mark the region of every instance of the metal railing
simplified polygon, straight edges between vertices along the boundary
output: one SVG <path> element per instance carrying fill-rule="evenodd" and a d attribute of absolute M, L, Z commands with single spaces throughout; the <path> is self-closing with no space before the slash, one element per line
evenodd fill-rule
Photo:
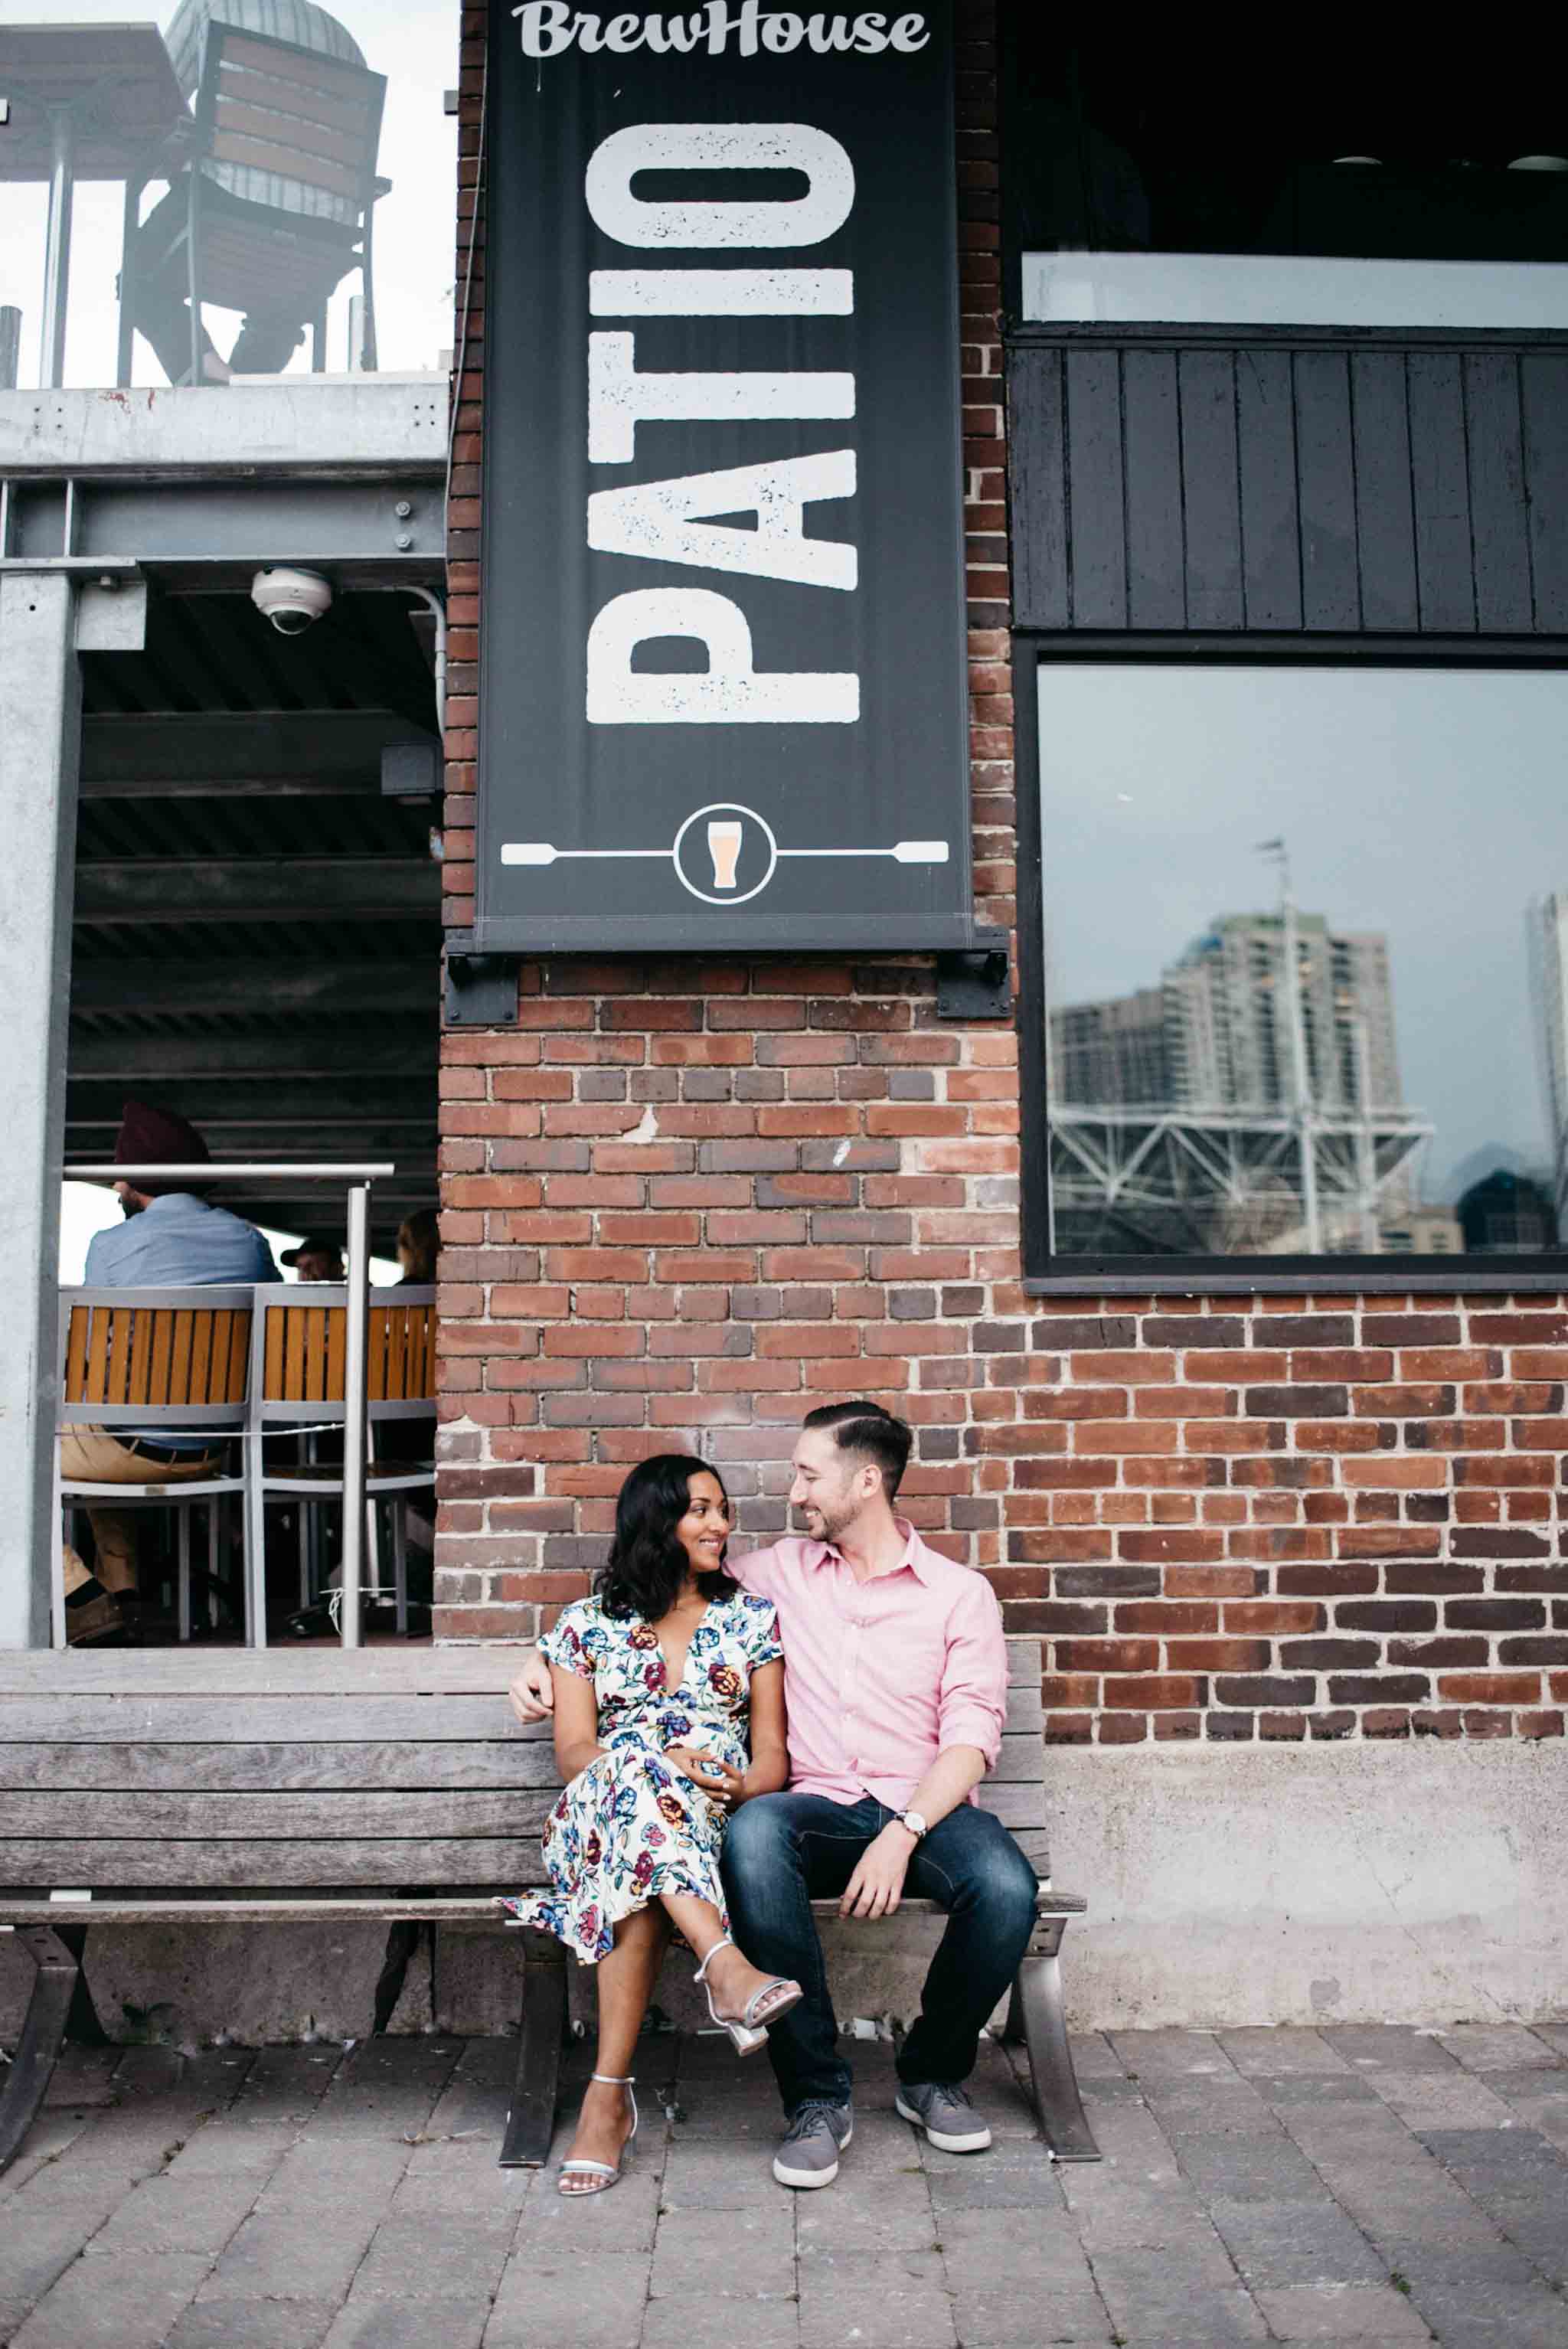
<path fill-rule="evenodd" d="M 219 1181 L 342 1181 L 346 1186 L 346 1299 L 340 1635 L 344 1649 L 362 1646 L 362 1591 L 366 1475 L 366 1345 L 368 1323 L 369 1204 L 372 1183 L 396 1174 L 392 1162 L 364 1164 L 203 1162 L 200 1164 L 68 1164 L 64 1171 L 68 1180 L 188 1182 L 206 1187 Z M 264 1615 L 258 1644 L 265 1643 Z"/>

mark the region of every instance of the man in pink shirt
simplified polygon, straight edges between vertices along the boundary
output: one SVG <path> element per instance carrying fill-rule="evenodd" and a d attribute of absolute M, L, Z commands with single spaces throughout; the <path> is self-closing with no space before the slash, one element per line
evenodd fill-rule
<path fill-rule="evenodd" d="M 983 2025 L 1011 1983 L 1035 1924 L 1037 1878 L 1006 1828 L 974 1802 L 974 1791 L 996 1759 L 1006 1714 L 1007 1664 L 999 1607 L 986 1581 L 929 1548 L 892 1506 L 912 1448 L 911 1429 L 873 1403 L 854 1400 L 810 1413 L 795 1448 L 790 1500 L 808 1531 L 727 1563 L 732 1576 L 778 1606 L 785 1658 L 791 1785 L 787 1793 L 757 1796 L 736 1810 L 726 1837 L 722 1869 L 737 1940 L 755 1966 L 801 1983 L 805 1998 L 769 2031 L 769 2053 L 789 2124 L 772 2167 L 779 2183 L 802 2189 L 830 2185 L 852 2131 L 851 2072 L 841 2052 L 810 1899 L 838 1896 L 842 1915 L 892 1915 L 906 1891 L 947 1909 L 949 1923 L 924 1983 L 920 2015 L 899 2051 L 896 2109 L 944 2151 L 983 2151 L 992 2137 L 965 2092 Z M 549 1708 L 548 1676 L 531 1660 L 513 1685 L 513 1701 L 524 1719 L 540 1719 Z"/>

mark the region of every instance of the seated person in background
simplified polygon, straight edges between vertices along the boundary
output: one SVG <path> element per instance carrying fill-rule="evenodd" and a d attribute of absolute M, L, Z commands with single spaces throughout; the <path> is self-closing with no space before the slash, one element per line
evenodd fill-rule
<path fill-rule="evenodd" d="M 366 64 L 361 50 L 339 21 L 310 0 L 181 0 L 164 38 L 182 92 L 193 101 L 201 86 L 207 29 L 212 21 L 357 65 Z M 345 272 L 352 265 L 361 215 L 355 202 L 310 183 L 248 164 L 207 158 L 193 166 L 203 175 L 202 204 L 208 214 L 286 226 L 288 217 L 309 222 L 312 236 L 342 237 Z M 149 252 L 165 254 L 164 265 L 136 281 L 137 327 L 150 344 L 171 384 L 190 374 L 191 356 L 188 264 L 184 245 L 172 241 L 189 219 L 189 175 L 181 171 L 137 234 Z M 255 298 L 226 362 L 201 328 L 202 379 L 226 383 L 231 374 L 275 374 L 286 368 L 308 323 L 258 281 Z"/>
<path fill-rule="evenodd" d="M 296 1247 L 281 1252 L 279 1260 L 284 1268 L 294 1269 L 299 1283 L 341 1284 L 346 1279 L 343 1247 L 336 1240 L 319 1235 L 307 1235 Z"/>
<path fill-rule="evenodd" d="M 397 1237 L 397 1251 L 403 1283 L 428 1285 L 435 1281 L 439 1242 L 438 1212 L 433 1207 L 418 1210 L 404 1219 Z"/>
<path fill-rule="evenodd" d="M 631 1470 L 617 1497 L 614 1536 L 593 1597 L 567 1607 L 540 1645 L 551 1674 L 556 1759 L 566 1785 L 546 1826 L 542 1852 L 553 1890 L 503 1902 L 520 1919 L 557 1937 L 596 1971 L 599 2020 L 597 2060 L 559 2191 L 576 2197 L 614 2185 L 637 2120 L 628 2064 L 673 1931 L 696 1954 L 711 2014 L 742 2055 L 766 2044 L 767 2027 L 801 2000 L 799 1983 L 753 1968 L 733 1941 L 719 1871 L 719 1851 L 735 1806 L 783 1786 L 787 1774 L 782 1652 L 772 1599 L 745 1593 L 724 1570 L 731 1513 L 723 1483 L 696 1457 L 662 1454 Z"/>
<path fill-rule="evenodd" d="M 84 1278 L 86 1287 L 168 1288 L 275 1281 L 280 1278 L 261 1232 L 228 1211 L 207 1203 L 191 1182 L 164 1182 L 140 1174 L 115 1185 L 126 1219 L 123 1226 L 96 1234 L 88 1251 Z M 69 1545 L 63 1553 L 67 1636 L 73 1645 L 117 1636 L 132 1628 L 138 1584 L 135 1513 L 97 1507 L 88 1511 L 98 1555 L 96 1578 Z M 178 1485 L 212 1473 L 219 1456 L 201 1435 L 178 1436 L 161 1429 L 143 1439 L 133 1431 L 79 1425 L 61 1431 L 61 1470 L 66 1478 L 98 1483 Z M 181 1117 L 139 1102 L 127 1101 L 115 1150 L 115 1163 L 131 1166 L 205 1163 L 209 1154 L 201 1136 Z"/>

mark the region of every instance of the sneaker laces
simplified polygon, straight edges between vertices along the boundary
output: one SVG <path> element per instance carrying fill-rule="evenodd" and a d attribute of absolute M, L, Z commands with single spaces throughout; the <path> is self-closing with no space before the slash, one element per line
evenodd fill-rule
<path fill-rule="evenodd" d="M 837 2133 L 833 2127 L 834 2116 L 841 2114 L 844 2107 L 828 2099 L 807 2099 L 798 2110 L 782 2142 L 786 2143 L 812 2135 L 819 2122 L 825 2122 L 836 2138 Z"/>

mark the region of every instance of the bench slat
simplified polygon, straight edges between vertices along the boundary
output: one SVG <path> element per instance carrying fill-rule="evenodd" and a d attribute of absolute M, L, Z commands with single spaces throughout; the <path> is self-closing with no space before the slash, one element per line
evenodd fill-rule
<path fill-rule="evenodd" d="M 361 1841 L 274 1840 L 260 1845 L 210 1839 L 138 1841 L 110 1838 L 27 1840 L 0 1836 L 0 1886 L 94 1889 L 136 1885 L 194 1889 L 264 1883 L 274 1887 L 466 1885 L 522 1886 L 540 1882 L 538 1831 L 510 1839 L 418 1837 Z M 1044 1831 L 1022 1830 L 1016 1837 L 1024 1854 L 1039 1870 L 1047 1865 Z"/>
<path fill-rule="evenodd" d="M 557 1798 L 558 1788 L 366 1791 L 350 1786 L 335 1790 L 223 1792 L 85 1792 L 78 1794 L 19 1793 L 7 1797 L 3 1829 L 7 1844 L 26 1839 L 46 1844 L 96 1837 L 143 1844 L 166 1840 L 233 1838 L 253 1841 L 322 1839 L 372 1843 L 383 1838 L 469 1838 L 538 1837 Z"/>
<path fill-rule="evenodd" d="M 484 1927 L 502 1921 L 495 1898 L 488 1894 L 418 1897 L 345 1895 L 267 1896 L 252 1893 L 211 1899 L 112 1895 L 79 1904 L 0 1898 L 0 1929 L 15 1925 L 67 1922 L 123 1925 L 165 1925 L 169 1923 L 235 1924 L 310 1921 L 392 1921 L 425 1920 Z M 1087 1910 L 1084 1898 L 1041 1888 L 1037 1912 L 1043 1916 L 1077 1916 Z M 910 1899 L 899 1913 L 932 1922 L 943 1914 L 932 1902 Z M 878 1926 L 859 1920 L 848 1931 L 875 1933 Z M 836 1910 L 836 1902 L 818 1901 L 812 1908 L 825 1915 Z"/>
<path fill-rule="evenodd" d="M 559 1783 L 552 1748 L 545 1739 L 508 1735 L 492 1718 L 493 1736 L 475 1741 L 358 1742 L 97 1743 L 0 1744 L 0 1792 L 33 1790 L 45 1794 L 88 1790 L 202 1792 L 338 1788 L 555 1787 Z M 1040 1786 L 1039 1740 L 1027 1732 L 1006 1736 L 988 1785 Z"/>

